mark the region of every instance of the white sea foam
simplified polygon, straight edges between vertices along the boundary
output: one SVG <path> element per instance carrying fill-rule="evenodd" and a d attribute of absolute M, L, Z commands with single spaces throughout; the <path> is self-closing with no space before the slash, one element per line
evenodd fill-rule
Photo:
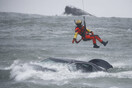
<path fill-rule="evenodd" d="M 106 77 L 110 78 L 108 77 L 112 78 L 110 77 L 119 78 L 130 78 L 131 79 L 132 78 L 131 73 L 132 75 L 132 71 L 125 71 L 123 72 L 112 73 L 104 72 L 95 72 L 88 75 L 87 78 L 95 78 Z"/>
<path fill-rule="evenodd" d="M 105 72 L 100 71 L 102 72 L 85 73 L 83 73 L 79 71 L 74 72 L 69 70 L 69 69 L 68 65 L 64 64 L 55 64 L 55 65 L 52 63 L 46 63 L 44 64 L 36 62 L 25 63 L 21 63 L 17 60 L 18 61 L 14 61 L 14 62 L 10 67 L 11 71 L 11 75 L 10 77 L 17 81 L 32 80 L 30 79 L 34 80 L 38 80 L 37 79 L 49 81 L 51 80 L 54 81 L 59 81 L 71 79 L 87 78 L 93 79 L 96 78 L 112 78 L 110 77 L 117 78 L 127 78 L 132 79 L 132 75 L 131 77 L 132 71 L 125 71 L 113 73 Z M 45 67 L 49 67 L 53 69 L 57 70 L 57 72 L 46 71 L 38 70 L 34 69 L 32 65 L 29 64 L 32 64 L 37 65 Z"/>
<path fill-rule="evenodd" d="M 38 63 L 29 62 L 31 63 L 24 63 L 22 64 L 18 62 L 16 64 L 16 61 L 15 61 L 10 68 L 11 68 L 11 78 L 13 78 L 17 81 L 21 81 L 33 78 L 34 79 L 50 80 L 61 80 L 71 78 L 75 78 L 75 74 L 70 72 L 68 69 L 67 65 L 63 64 L 59 64 L 53 65 L 53 63 L 51 64 L 47 63 L 49 64 L 45 64 L 42 66 L 51 68 L 58 70 L 56 71 L 58 72 L 51 72 L 47 71 L 47 72 L 39 70 L 34 69 L 31 64 L 32 64 L 41 66 L 43 65 Z"/>

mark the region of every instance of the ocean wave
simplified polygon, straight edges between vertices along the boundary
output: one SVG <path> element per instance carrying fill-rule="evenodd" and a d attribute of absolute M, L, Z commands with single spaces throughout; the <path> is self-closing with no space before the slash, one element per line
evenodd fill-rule
<path fill-rule="evenodd" d="M 102 78 L 127 78 L 132 79 L 132 75 L 131 77 L 132 71 L 128 71 L 114 72 L 98 72 L 87 73 L 83 73 L 80 71 L 75 71 L 77 72 L 71 71 L 69 71 L 69 69 L 68 65 L 64 64 L 55 64 L 55 65 L 52 63 L 46 63 L 44 64 L 37 62 L 22 63 L 18 60 L 17 60 L 9 67 L 11 71 L 10 74 L 10 78 L 15 80 L 16 81 L 34 80 L 38 80 L 39 78 L 39 80 L 48 81 L 52 80 L 53 81 L 60 81 L 74 79 L 79 79 L 83 78 L 87 79 Z M 43 70 L 41 69 L 44 68 L 46 67 L 50 69 L 47 70 Z M 34 68 L 34 66 L 38 66 L 42 67 L 42 68 Z M 54 71 L 52 70 L 51 69 L 54 69 Z"/>

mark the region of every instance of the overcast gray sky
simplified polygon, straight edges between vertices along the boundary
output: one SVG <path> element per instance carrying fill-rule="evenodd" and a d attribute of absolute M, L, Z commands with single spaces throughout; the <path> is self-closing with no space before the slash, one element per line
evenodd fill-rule
<path fill-rule="evenodd" d="M 0 12 L 12 12 L 29 13 L 33 14 L 50 15 L 61 15 L 64 11 L 65 6 L 68 5 L 74 6 L 79 8 L 83 9 L 83 6 L 82 1 L 84 2 L 84 10 L 87 11 L 87 12 L 99 17 L 131 17 L 132 19 L 132 10 L 131 12 L 132 6 L 132 0 L 4 0 L 0 0 Z"/>

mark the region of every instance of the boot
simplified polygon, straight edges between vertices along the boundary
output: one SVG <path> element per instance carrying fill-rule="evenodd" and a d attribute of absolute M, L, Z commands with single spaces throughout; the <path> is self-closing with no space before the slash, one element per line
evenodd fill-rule
<path fill-rule="evenodd" d="M 104 42 L 105 41 L 100 42 L 105 46 L 107 45 L 108 41 Z"/>
<path fill-rule="evenodd" d="M 98 48 L 101 47 L 96 44 L 94 44 L 93 48 Z"/>

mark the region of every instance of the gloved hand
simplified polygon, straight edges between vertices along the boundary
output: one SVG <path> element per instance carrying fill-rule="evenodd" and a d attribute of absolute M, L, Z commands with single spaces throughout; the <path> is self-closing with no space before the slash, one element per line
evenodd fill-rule
<path fill-rule="evenodd" d="M 89 32 L 93 35 L 94 35 L 93 31 Z"/>
<path fill-rule="evenodd" d="M 74 41 L 76 41 L 75 37 L 74 39 L 73 37 L 72 43 L 74 43 Z"/>

